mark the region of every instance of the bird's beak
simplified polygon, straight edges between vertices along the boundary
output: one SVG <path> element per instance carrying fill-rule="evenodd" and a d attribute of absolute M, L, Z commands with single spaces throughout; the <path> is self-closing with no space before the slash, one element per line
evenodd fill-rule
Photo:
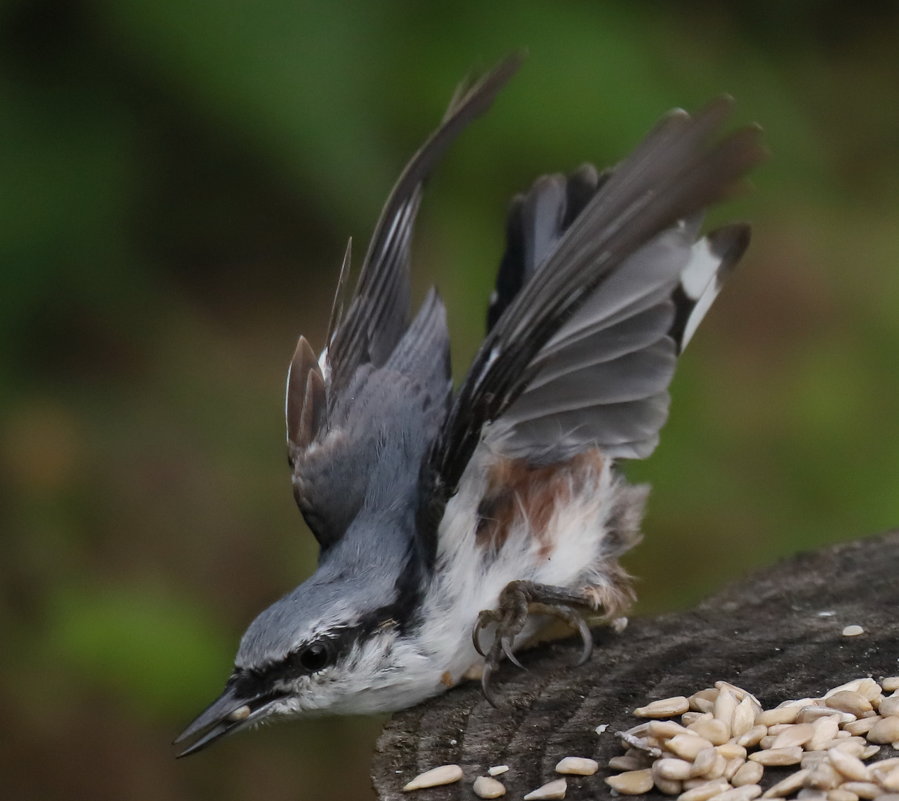
<path fill-rule="evenodd" d="M 222 737 L 249 726 L 265 717 L 270 712 L 273 705 L 283 696 L 279 693 L 267 693 L 248 698 L 237 693 L 233 682 L 229 682 L 221 696 L 208 707 L 174 740 L 174 745 L 196 737 L 193 743 L 176 756 L 180 758 L 200 751 Z"/>

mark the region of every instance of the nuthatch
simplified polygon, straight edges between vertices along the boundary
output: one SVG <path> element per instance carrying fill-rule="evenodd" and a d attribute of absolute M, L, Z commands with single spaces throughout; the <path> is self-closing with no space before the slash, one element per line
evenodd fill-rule
<path fill-rule="evenodd" d="M 553 615 L 580 630 L 587 659 L 592 642 L 583 614 L 622 615 L 633 595 L 618 557 L 636 543 L 648 487 L 628 485 L 616 468 L 617 460 L 643 458 L 652 453 L 669 409 L 668 387 L 679 355 L 749 243 L 748 225 L 729 225 L 700 237 L 703 209 L 728 194 L 764 155 L 757 126 L 719 135 L 732 103 L 719 98 L 693 117 L 679 109 L 668 113 L 625 160 L 603 173 L 586 164 L 568 176 L 545 175 L 511 203 L 505 249 L 487 316 L 487 334 L 466 377 L 453 394 L 444 305 L 432 289 L 410 323 L 409 250 L 423 183 L 450 143 L 471 120 L 484 113 L 520 63 L 511 57 L 485 76 L 458 89 L 440 125 L 406 166 L 385 204 L 351 295 L 346 290 L 352 256 L 347 247 L 325 347 L 318 359 L 301 336 L 288 373 L 286 405 L 287 439 L 295 498 L 322 551 L 315 574 L 260 614 L 244 634 L 225 691 L 177 739 L 195 739 L 182 755 L 191 754 L 227 734 L 270 719 L 317 713 L 364 713 L 401 709 L 444 691 L 479 666 L 488 700 L 490 674 Z"/>

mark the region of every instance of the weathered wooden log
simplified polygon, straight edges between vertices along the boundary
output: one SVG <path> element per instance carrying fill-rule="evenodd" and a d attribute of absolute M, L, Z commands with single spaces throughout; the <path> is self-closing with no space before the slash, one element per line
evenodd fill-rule
<path fill-rule="evenodd" d="M 560 758 L 570 755 L 593 757 L 603 765 L 622 750 L 613 733 L 636 724 L 631 710 L 653 699 L 693 693 L 722 678 L 752 691 L 767 708 L 787 699 L 820 695 L 829 688 L 858 677 L 899 675 L 899 530 L 887 534 L 795 556 L 731 586 L 687 612 L 633 620 L 620 635 L 600 627 L 595 630 L 596 647 L 591 662 L 582 667 L 573 667 L 580 646 L 574 639 L 544 645 L 521 655 L 527 671 L 505 664 L 496 676 L 495 691 L 504 702 L 497 710 L 485 701 L 475 681 L 392 717 L 380 737 L 373 766 L 373 783 L 381 801 L 411 798 L 400 790 L 404 783 L 422 771 L 446 763 L 459 763 L 466 774 L 463 782 L 419 792 L 418 798 L 436 801 L 474 798 L 471 782 L 493 765 L 509 764 L 510 770 L 502 778 L 512 800 L 557 777 L 553 769 Z M 569 777 L 567 799 L 610 798 L 610 790 L 603 780 L 611 771 L 602 769 L 592 777 Z M 864 627 L 864 635 L 845 637 L 842 629 L 852 623 Z M 608 731 L 598 736 L 595 727 L 607 723 Z"/>

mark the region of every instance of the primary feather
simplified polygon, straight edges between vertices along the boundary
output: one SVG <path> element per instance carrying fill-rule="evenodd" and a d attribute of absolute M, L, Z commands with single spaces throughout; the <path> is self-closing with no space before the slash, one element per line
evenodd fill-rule
<path fill-rule="evenodd" d="M 424 449 L 436 433 L 445 405 L 450 377 L 448 342 L 443 305 L 436 293 L 430 294 L 413 326 L 409 326 L 409 247 L 424 182 L 445 150 L 466 125 L 486 111 L 494 97 L 519 66 L 520 59 L 514 56 L 480 79 L 458 89 L 440 125 L 411 159 L 389 195 L 374 231 L 351 299 L 343 298 L 350 270 L 351 248 L 347 247 L 327 339 L 327 346 L 317 362 L 306 340 L 301 337 L 288 375 L 286 409 L 288 449 L 296 501 L 324 554 L 339 541 L 372 495 L 378 496 L 379 464 L 385 458 L 384 442 L 399 438 L 414 439 L 419 450 Z M 421 401 L 410 406 L 410 395 Z"/>
<path fill-rule="evenodd" d="M 748 127 L 715 139 L 733 104 L 722 97 L 693 117 L 680 110 L 670 111 L 625 160 L 600 179 L 591 168 L 583 168 L 566 181 L 560 177 L 539 178 L 530 193 L 514 202 L 507 229 L 508 243 L 488 321 L 491 326 L 428 457 L 418 535 L 430 539 L 435 554 L 439 521 L 479 443 L 505 454 L 545 464 L 596 446 L 615 458 L 641 458 L 651 453 L 667 414 L 668 390 L 677 354 L 717 291 L 720 278 L 739 256 L 739 247 L 728 247 L 717 265 L 703 271 L 699 296 L 684 293 L 680 278 L 694 260 L 710 250 L 695 237 L 703 208 L 728 194 L 743 175 L 764 156 L 757 127 Z"/>

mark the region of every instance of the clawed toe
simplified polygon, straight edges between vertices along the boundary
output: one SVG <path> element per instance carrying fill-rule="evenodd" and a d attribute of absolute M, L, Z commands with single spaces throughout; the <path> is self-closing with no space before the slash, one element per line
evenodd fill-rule
<path fill-rule="evenodd" d="M 481 677 L 481 687 L 483 696 L 488 703 L 495 708 L 500 708 L 497 700 L 493 694 L 490 683 L 490 679 L 494 669 L 490 662 L 488 661 L 485 663 Z"/>
<path fill-rule="evenodd" d="M 592 654 L 593 646 L 593 636 L 583 616 L 572 606 L 563 604 L 541 603 L 534 603 L 530 605 L 530 612 L 551 615 L 561 620 L 577 631 L 582 641 L 582 651 L 575 664 L 580 667 L 589 660 Z"/>
<path fill-rule="evenodd" d="M 475 651 L 481 656 L 487 658 L 487 653 L 481 648 L 480 635 L 482 630 L 492 623 L 501 621 L 501 615 L 497 611 L 491 610 L 482 610 L 479 614 L 478 618 L 472 630 L 472 640 Z"/>
<path fill-rule="evenodd" d="M 515 638 L 523 629 L 530 614 L 542 614 L 557 617 L 577 631 L 581 639 L 582 651 L 575 665 L 581 666 L 590 659 L 593 647 L 593 637 L 583 617 L 573 605 L 579 598 L 568 591 L 522 581 L 509 583 L 500 595 L 500 607 L 496 610 L 485 610 L 480 613 L 472 631 L 472 640 L 475 649 L 485 660 L 481 681 L 483 694 L 488 703 L 496 707 L 497 703 L 490 686 L 490 680 L 504 657 L 519 668 L 524 668 L 513 651 Z M 483 629 L 492 624 L 496 625 L 493 642 L 487 652 L 482 648 L 480 636 Z"/>
<path fill-rule="evenodd" d="M 502 652 L 511 663 L 522 669 L 526 669 L 524 667 L 512 650 L 513 640 L 513 636 L 502 636 L 499 641 L 500 641 Z"/>
<path fill-rule="evenodd" d="M 582 652 L 576 663 L 577 666 L 581 666 L 587 663 L 590 659 L 592 654 L 594 643 L 592 634 L 586 622 L 582 616 L 577 615 L 577 629 L 582 641 Z"/>

